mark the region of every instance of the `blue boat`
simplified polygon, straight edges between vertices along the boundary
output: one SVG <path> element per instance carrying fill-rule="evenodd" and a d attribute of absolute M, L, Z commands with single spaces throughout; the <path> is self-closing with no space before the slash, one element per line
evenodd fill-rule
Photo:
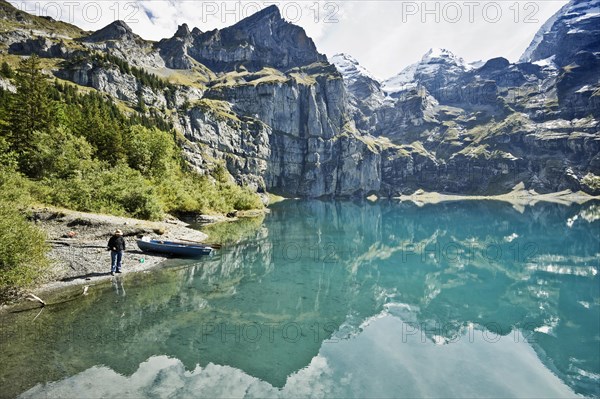
<path fill-rule="evenodd" d="M 140 249 L 145 252 L 150 252 L 166 254 L 180 257 L 193 258 L 212 254 L 213 249 L 210 245 L 197 244 L 169 241 L 146 239 L 148 238 L 143 238 L 137 241 L 137 244 Z"/>

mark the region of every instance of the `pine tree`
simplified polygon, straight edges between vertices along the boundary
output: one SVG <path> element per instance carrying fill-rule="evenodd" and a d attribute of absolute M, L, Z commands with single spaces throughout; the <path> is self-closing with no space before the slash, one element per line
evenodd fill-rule
<path fill-rule="evenodd" d="M 125 159 L 125 155 L 123 147 L 124 123 L 124 119 L 113 117 L 115 105 L 104 100 L 102 96 L 96 92 L 91 92 L 81 98 L 82 113 L 79 123 L 73 129 L 76 135 L 85 137 L 96 149 L 96 156 L 101 160 L 108 161 L 110 165 L 115 165 L 120 160 Z"/>
<path fill-rule="evenodd" d="M 13 97 L 10 105 L 8 118 L 9 126 L 9 137 L 12 149 L 20 156 L 26 155 L 27 151 L 35 147 L 33 141 L 35 131 L 48 131 L 52 123 L 50 102 L 48 98 L 48 85 L 47 78 L 42 74 L 39 58 L 34 55 L 21 61 L 15 77 L 17 92 Z"/>
<path fill-rule="evenodd" d="M 8 78 L 13 78 L 14 76 L 14 71 L 9 64 L 5 61 L 4 61 L 1 66 L 0 69 L 0 74 L 5 77 Z"/>
<path fill-rule="evenodd" d="M 145 114 L 147 110 L 147 108 L 143 97 L 142 90 L 140 89 L 137 94 L 138 107 L 138 111 L 143 114 Z"/>

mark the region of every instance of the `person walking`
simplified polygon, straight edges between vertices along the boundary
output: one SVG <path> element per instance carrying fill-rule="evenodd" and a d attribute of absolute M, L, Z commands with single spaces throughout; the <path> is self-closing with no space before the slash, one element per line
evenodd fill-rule
<path fill-rule="evenodd" d="M 115 273 L 121 273 L 123 255 L 126 248 L 125 239 L 124 241 L 122 230 L 117 229 L 111 237 L 108 242 L 108 248 L 111 252 L 111 271 L 110 273 L 113 277 Z"/>

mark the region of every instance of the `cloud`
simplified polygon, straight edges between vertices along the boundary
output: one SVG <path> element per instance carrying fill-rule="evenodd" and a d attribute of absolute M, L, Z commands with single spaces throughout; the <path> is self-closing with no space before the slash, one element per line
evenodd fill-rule
<path fill-rule="evenodd" d="M 501 55 L 515 62 L 526 48 L 541 25 L 564 4 L 566 0 L 538 2 L 535 9 L 526 9 L 524 5 L 534 3 L 492 2 L 474 2 L 480 6 L 472 8 L 472 14 L 464 2 L 413 2 L 401 1 L 391 2 L 377 1 L 344 3 L 341 7 L 345 17 L 327 35 L 316 41 L 319 49 L 331 55 L 336 52 L 348 52 L 378 77 L 385 78 L 392 76 L 408 65 L 419 60 L 425 52 L 434 47 L 447 48 L 468 61 L 485 60 Z M 451 15 L 448 9 L 444 12 L 443 4 L 456 3 L 461 14 Z M 500 14 L 497 19 L 493 13 L 493 6 L 484 7 L 489 4 L 498 4 Z M 427 13 L 434 10 L 437 3 L 439 11 Z M 417 8 L 409 8 L 410 4 Z"/>
<path fill-rule="evenodd" d="M 280 398 L 295 397 L 556 397 L 574 397 L 574 393 L 540 361 L 535 352 L 518 331 L 503 337 L 480 330 L 472 330 L 450 344 L 440 345 L 424 338 L 424 332 L 412 326 L 408 330 L 398 314 L 407 315 L 403 308 L 384 312 L 363 325 L 362 332 L 348 339 L 326 341 L 307 366 L 289 376 L 284 387 L 279 389 L 230 365 L 219 365 L 211 363 L 204 367 L 197 366 L 193 371 L 186 371 L 180 360 L 163 356 L 154 356 L 143 362 L 131 376 L 123 376 L 104 366 L 96 366 L 60 381 L 37 385 L 21 395 L 20 398 L 54 397 L 240 397 Z"/>

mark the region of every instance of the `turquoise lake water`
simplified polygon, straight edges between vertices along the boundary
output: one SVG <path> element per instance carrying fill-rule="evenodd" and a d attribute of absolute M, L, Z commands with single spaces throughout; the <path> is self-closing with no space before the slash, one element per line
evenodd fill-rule
<path fill-rule="evenodd" d="M 600 205 L 594 204 L 567 206 L 546 203 L 518 210 L 507 204 L 492 202 L 461 202 L 421 206 L 391 201 L 365 202 L 301 201 L 276 203 L 262 225 L 238 243 L 200 261 L 168 261 L 167 268 L 146 273 L 129 274 L 105 284 L 91 287 L 87 296 L 39 310 L 10 314 L 0 319 L 0 395 L 4 397 L 374 397 L 592 397 L 600 395 Z"/>

